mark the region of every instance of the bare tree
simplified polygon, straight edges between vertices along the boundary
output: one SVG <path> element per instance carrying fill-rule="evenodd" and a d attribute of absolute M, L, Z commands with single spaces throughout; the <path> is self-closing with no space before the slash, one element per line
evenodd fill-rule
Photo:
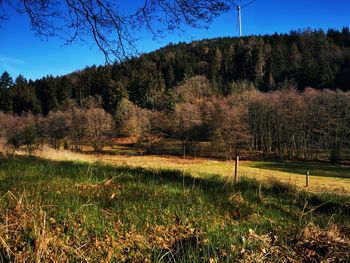
<path fill-rule="evenodd" d="M 146 146 L 146 150 L 152 149 L 155 145 L 159 145 L 160 146 L 160 150 L 162 153 L 163 147 L 163 143 L 164 143 L 163 139 L 168 135 L 169 135 L 169 130 L 170 124 L 172 121 L 166 112 L 158 111 L 148 111 L 148 120 L 147 125 L 144 129 L 144 134 L 142 142 L 143 145 Z"/>
<path fill-rule="evenodd" d="M 111 0 L 66 0 L 62 1 L 48 0 L 8 0 L 6 1 L 0 1 L 0 23 L 5 19 L 9 17 L 9 8 L 14 8 L 18 13 L 25 14 L 29 17 L 31 26 L 34 31 L 38 36 L 43 37 L 59 36 L 64 38 L 67 43 L 77 41 L 88 37 L 93 39 L 98 47 L 103 53 L 107 62 L 111 62 L 111 55 L 118 59 L 122 59 L 129 55 L 133 55 L 136 50 L 135 44 L 137 31 L 145 29 L 152 33 L 154 37 L 159 37 L 165 32 L 181 30 L 185 24 L 194 27 L 205 27 L 212 21 L 213 17 L 228 11 L 233 0 L 150 0 L 138 1 L 132 4 L 133 8 L 122 8 L 123 1 Z"/>
<path fill-rule="evenodd" d="M 8 121 L 8 115 L 2 112 L 0 112 L 0 156 L 3 151 L 4 154 L 5 150 L 5 145 L 7 141 L 6 137 L 6 133 Z"/>
<path fill-rule="evenodd" d="M 213 92 L 212 93 L 212 88 L 209 81 L 206 76 L 199 76 L 201 75 L 186 79 L 180 84 L 181 85 L 176 86 L 172 92 L 172 96 L 173 96 L 177 103 L 191 103 L 211 96 Z"/>
<path fill-rule="evenodd" d="M 140 123 L 138 117 L 137 110 L 138 112 L 138 107 L 132 103 L 132 102 L 127 99 L 123 99 L 119 104 L 116 110 L 115 118 L 118 130 L 119 135 L 124 136 L 130 137 L 132 139 L 133 143 L 137 142 L 141 135 L 141 130 Z"/>
<path fill-rule="evenodd" d="M 6 124 L 7 116 L 8 115 L 2 112 L 0 112 L 0 138 L 4 136 Z"/>
<path fill-rule="evenodd" d="M 75 151 L 82 151 L 83 149 L 84 141 L 86 134 L 87 127 L 86 122 L 86 115 L 84 111 L 82 109 L 74 107 L 70 113 L 71 115 L 71 120 L 72 120 L 69 131 L 69 135 L 70 139 Z"/>
<path fill-rule="evenodd" d="M 25 113 L 27 114 L 21 118 L 22 125 L 22 129 L 18 131 L 21 133 L 21 138 L 22 136 L 23 143 L 27 148 L 29 154 L 31 154 L 34 146 L 37 140 L 39 135 L 38 128 L 38 124 L 36 120 L 36 118 L 30 111 L 29 113 Z"/>
<path fill-rule="evenodd" d="M 71 122 L 70 116 L 71 115 L 66 112 L 59 111 L 55 112 L 50 112 L 46 119 L 44 124 L 45 126 L 45 132 L 51 144 L 55 149 L 59 149 L 61 145 L 62 140 L 68 135 L 69 129 Z"/>
<path fill-rule="evenodd" d="M 85 113 L 86 115 L 86 137 L 91 144 L 95 151 L 101 152 L 106 144 L 109 140 L 110 142 L 113 129 L 113 120 L 111 115 L 107 113 L 101 108 L 93 108 L 91 109 L 87 109 Z"/>
<path fill-rule="evenodd" d="M 199 132 L 202 122 L 199 106 L 196 104 L 186 103 L 182 103 L 176 105 L 174 112 L 173 120 L 173 128 L 176 135 L 181 140 L 183 153 L 183 157 L 185 158 L 188 151 L 191 150 L 191 146 L 194 146 L 194 150 L 196 151 L 196 142 L 198 142 Z"/>
<path fill-rule="evenodd" d="M 118 129 L 119 135 L 126 136 L 130 138 L 134 144 L 138 144 L 143 147 L 146 151 L 151 148 L 153 144 L 157 143 L 159 140 L 159 135 L 160 131 L 157 133 L 154 128 L 157 126 L 155 124 L 158 120 L 156 117 L 158 116 L 157 112 L 152 112 L 149 110 L 141 108 L 135 105 L 127 99 L 123 99 L 117 108 L 115 116 L 116 121 Z"/>
<path fill-rule="evenodd" d="M 342 149 L 348 133 L 348 129 L 347 124 L 349 116 L 349 101 L 347 101 L 348 97 L 343 92 L 339 91 L 336 92 L 328 90 L 322 91 L 323 102 L 326 112 L 323 122 L 325 127 L 324 142 L 325 147 L 328 152 L 329 157 L 332 162 L 336 162 L 340 161 L 341 157 Z"/>
<path fill-rule="evenodd" d="M 241 150 L 248 144 L 250 137 L 249 132 L 249 128 L 247 120 L 247 114 L 248 116 L 247 108 L 243 105 L 238 104 L 231 106 L 226 99 L 215 102 L 215 110 L 213 111 L 210 129 L 211 140 L 214 147 L 218 150 L 220 154 L 224 154 L 227 160 L 231 160 L 235 157 L 239 155 Z"/>
<path fill-rule="evenodd" d="M 3 125 L 4 131 L 5 140 L 6 140 L 7 151 L 12 153 L 11 154 L 12 158 L 14 158 L 16 150 L 18 150 L 22 143 L 22 136 L 21 131 L 23 130 L 24 126 L 22 121 L 20 117 L 14 115 L 6 114 Z"/>

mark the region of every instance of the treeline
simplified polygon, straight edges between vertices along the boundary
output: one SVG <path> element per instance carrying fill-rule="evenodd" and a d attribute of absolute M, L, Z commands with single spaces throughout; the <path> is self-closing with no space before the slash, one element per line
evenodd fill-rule
<path fill-rule="evenodd" d="M 59 111 L 51 112 L 45 117 L 39 116 L 35 116 L 31 113 L 22 114 L 22 116 L 0 113 L 0 134 L 5 140 L 6 145 L 14 152 L 21 146 L 25 146 L 30 154 L 33 149 L 42 147 L 45 143 L 49 143 L 53 148 L 58 149 L 62 146 L 67 149 L 71 149 L 77 151 L 82 151 L 83 145 L 90 145 L 98 152 L 102 151 L 107 142 L 109 144 L 114 135 L 114 125 L 112 117 L 101 108 L 80 109 L 75 107 L 65 111 Z"/>
<path fill-rule="evenodd" d="M 145 152 L 151 152 L 171 138 L 181 142 L 183 155 L 197 155 L 201 150 L 202 142 L 210 142 L 210 149 L 218 155 L 229 160 L 242 153 L 251 151 L 263 153 L 267 158 L 272 156 L 287 160 L 292 159 L 315 160 L 327 158 L 334 163 L 343 159 L 344 154 L 350 154 L 350 92 L 324 90 L 320 91 L 308 87 L 303 93 L 293 88 L 264 93 L 249 88 L 245 91 L 225 97 L 201 95 L 181 97 L 181 101 L 175 105 L 173 110 L 156 111 L 142 108 L 126 99 L 121 100 L 113 116 L 102 109 L 102 99 L 89 98 L 83 101 L 84 107 L 80 108 L 72 103 L 43 117 L 29 113 L 18 115 L 0 113 L 0 133 L 14 149 L 24 144 L 29 151 L 45 143 L 49 143 L 56 148 L 64 147 L 81 152 L 83 145 L 90 145 L 97 151 L 102 151 L 105 145 L 112 144 L 116 137 L 130 137 L 135 145 L 143 148 Z M 200 77 L 205 83 L 205 77 Z"/>
<path fill-rule="evenodd" d="M 155 52 L 128 59 L 123 62 L 108 66 L 93 66 L 77 72 L 61 77 L 48 76 L 38 80 L 27 80 L 21 75 L 14 80 L 5 72 L 0 79 L 0 110 L 4 112 L 19 114 L 30 111 L 34 114 L 42 114 L 46 116 L 50 111 L 55 110 L 72 99 L 79 107 L 83 107 L 84 100 L 89 97 L 101 97 L 103 109 L 111 114 L 115 113 L 121 101 L 126 98 L 139 107 L 154 110 L 162 110 L 173 111 L 179 99 L 173 93 L 188 80 L 198 75 L 205 76 L 209 83 L 208 93 L 219 96 L 227 96 L 235 92 L 242 82 L 249 82 L 261 91 L 268 91 L 277 90 L 289 83 L 293 83 L 300 91 L 309 86 L 318 89 L 341 89 L 345 91 L 350 89 L 350 32 L 348 27 L 340 31 L 331 29 L 326 32 L 319 30 L 294 31 L 289 34 L 243 37 L 245 38 L 224 38 L 199 41 L 188 44 L 182 43 L 168 46 Z"/>

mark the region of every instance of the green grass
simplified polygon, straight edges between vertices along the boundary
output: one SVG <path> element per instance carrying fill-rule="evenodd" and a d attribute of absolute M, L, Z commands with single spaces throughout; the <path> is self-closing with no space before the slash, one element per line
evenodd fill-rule
<path fill-rule="evenodd" d="M 273 178 L 283 182 L 295 185 L 301 188 L 305 188 L 305 177 L 306 171 L 310 171 L 310 177 L 308 190 L 312 192 L 330 192 L 350 195 L 350 168 L 349 164 L 345 165 L 316 162 L 289 162 L 241 161 L 239 165 L 239 171 L 237 175 L 263 181 L 269 180 Z M 90 154 L 79 154 L 68 151 L 57 151 L 47 148 L 44 151 L 36 152 L 36 156 L 44 159 L 57 160 L 81 160 L 87 162 L 94 162 L 98 160 L 109 165 L 119 166 L 124 165 L 124 166 L 141 167 L 148 169 L 168 169 L 177 170 L 193 175 L 191 176 L 203 178 L 209 175 L 214 174 L 226 177 L 233 177 L 234 163 L 205 158 L 185 158 L 174 156 L 136 155 L 100 154 L 96 155 Z"/>
<path fill-rule="evenodd" d="M 257 260 L 286 261 L 289 257 L 298 260 L 304 256 L 303 245 L 293 250 L 301 241 L 300 231 L 312 222 L 318 230 L 326 228 L 331 224 L 338 226 L 342 230 L 350 227 L 350 198 L 326 194 L 320 195 L 311 194 L 277 182 L 264 183 L 259 194 L 259 182 L 242 178 L 240 182 L 235 183 L 214 175 L 209 175 L 204 178 L 196 178 L 178 171 L 123 167 L 115 167 L 98 164 L 89 164 L 74 162 L 56 162 L 32 158 L 4 159 L 0 158 L 0 260 L 35 261 L 39 260 L 76 261 L 120 261 L 183 262 L 231 262 L 241 260 Z M 331 252 L 317 253 L 312 258 L 317 260 L 328 257 Z"/>
<path fill-rule="evenodd" d="M 249 165 L 251 167 L 273 171 L 278 171 L 296 174 L 305 175 L 306 171 L 309 171 L 311 175 L 318 176 L 327 177 L 350 178 L 350 166 L 348 165 L 331 164 L 327 163 L 313 162 L 250 162 Z"/>

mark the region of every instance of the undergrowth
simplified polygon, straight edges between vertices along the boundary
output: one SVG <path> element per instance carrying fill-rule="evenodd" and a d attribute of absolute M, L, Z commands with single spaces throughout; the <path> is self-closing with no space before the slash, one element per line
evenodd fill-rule
<path fill-rule="evenodd" d="M 0 262 L 15 261 L 80 261 L 129 262 L 233 262 L 237 261 L 254 262 L 259 261 L 282 262 L 308 262 L 350 260 L 348 253 L 350 246 L 349 237 L 350 223 L 350 200 L 347 196 L 324 194 L 312 194 L 286 184 L 271 180 L 265 183 L 243 178 L 237 183 L 213 175 L 204 179 L 196 178 L 178 171 L 106 166 L 101 164 L 89 164 L 73 162 L 57 162 L 25 157 L 14 160 L 0 158 Z"/>

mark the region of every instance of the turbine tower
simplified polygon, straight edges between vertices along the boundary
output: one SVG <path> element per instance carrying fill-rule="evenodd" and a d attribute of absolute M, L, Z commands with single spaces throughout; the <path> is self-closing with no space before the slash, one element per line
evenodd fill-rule
<path fill-rule="evenodd" d="M 233 3 L 237 10 L 238 14 L 238 19 L 239 31 L 239 35 L 241 38 L 243 34 L 242 33 L 242 9 L 253 3 L 258 0 L 254 0 L 242 6 L 240 5 L 236 5 L 238 4 Z"/>

